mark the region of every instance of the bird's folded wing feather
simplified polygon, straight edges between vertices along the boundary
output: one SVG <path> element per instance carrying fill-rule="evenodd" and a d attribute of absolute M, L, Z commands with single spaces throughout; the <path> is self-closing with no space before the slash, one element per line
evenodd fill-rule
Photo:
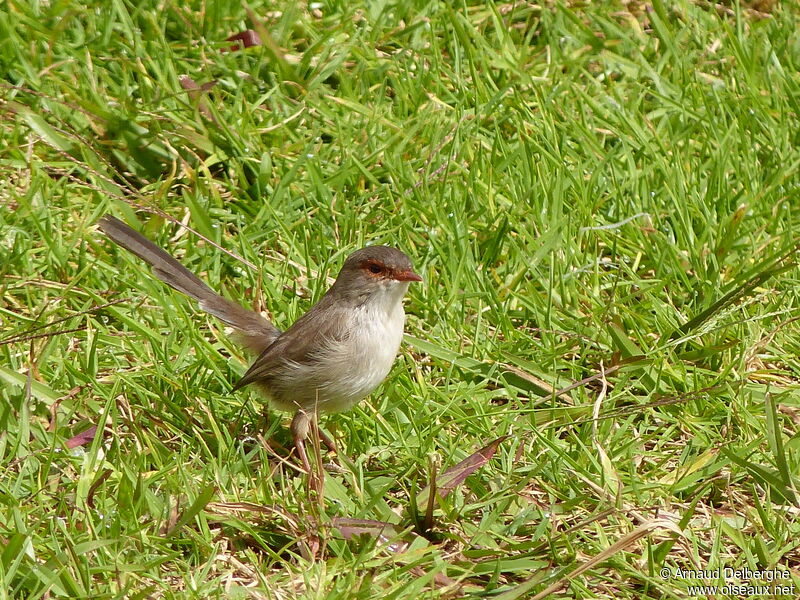
<path fill-rule="evenodd" d="M 342 310 L 330 305 L 329 298 L 325 297 L 307 313 L 300 318 L 271 345 L 258 356 L 244 375 L 234 386 L 234 391 L 257 381 L 268 380 L 271 374 L 276 368 L 288 362 L 303 365 L 311 365 L 318 361 L 326 349 L 344 340 L 347 336 L 348 327 L 344 326 L 345 315 L 337 314 Z"/>

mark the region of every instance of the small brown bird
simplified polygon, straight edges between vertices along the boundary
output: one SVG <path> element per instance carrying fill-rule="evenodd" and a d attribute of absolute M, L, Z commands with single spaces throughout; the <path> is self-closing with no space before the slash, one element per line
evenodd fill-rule
<path fill-rule="evenodd" d="M 295 413 L 291 426 L 295 446 L 306 471 L 311 472 L 304 441 L 308 434 L 311 414 L 346 411 L 377 387 L 387 375 L 396 356 L 402 337 L 405 318 L 402 301 L 410 282 L 423 280 L 414 271 L 410 260 L 402 251 L 386 246 L 371 246 L 353 252 L 345 261 L 337 279 L 321 300 L 283 333 L 261 314 L 247 309 L 219 295 L 164 250 L 113 216 L 106 215 L 99 220 L 99 228 L 112 240 L 149 263 L 157 277 L 175 289 L 198 301 L 200 307 L 234 329 L 241 344 L 258 355 L 245 374 L 234 386 L 234 390 L 253 384 L 277 409 Z"/>

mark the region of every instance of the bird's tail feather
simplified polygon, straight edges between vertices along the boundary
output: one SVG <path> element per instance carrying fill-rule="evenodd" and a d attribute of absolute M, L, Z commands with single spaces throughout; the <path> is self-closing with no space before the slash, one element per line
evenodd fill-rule
<path fill-rule="evenodd" d="M 151 265 L 154 274 L 161 280 L 176 290 L 198 301 L 200 308 L 237 330 L 239 341 L 253 352 L 260 353 L 276 339 L 280 332 L 269 320 L 259 313 L 245 308 L 221 296 L 208 287 L 204 282 L 164 250 L 142 235 L 118 219 L 110 215 L 105 215 L 98 223 L 101 230 L 113 241 L 138 256 Z"/>

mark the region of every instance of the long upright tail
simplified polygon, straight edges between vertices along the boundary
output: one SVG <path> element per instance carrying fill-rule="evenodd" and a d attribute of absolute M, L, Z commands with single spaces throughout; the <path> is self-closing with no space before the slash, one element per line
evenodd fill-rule
<path fill-rule="evenodd" d="M 118 219 L 108 214 L 101 218 L 98 224 L 100 229 L 113 241 L 141 258 L 152 266 L 153 273 L 161 280 L 178 291 L 198 301 L 200 308 L 237 330 L 239 341 L 253 352 L 260 353 L 276 339 L 281 332 L 271 322 L 259 313 L 247 309 L 221 296 L 212 290 L 200 279 L 160 247 Z"/>

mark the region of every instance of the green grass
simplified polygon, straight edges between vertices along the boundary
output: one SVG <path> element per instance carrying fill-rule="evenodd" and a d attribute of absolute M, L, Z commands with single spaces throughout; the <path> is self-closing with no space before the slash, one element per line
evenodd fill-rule
<path fill-rule="evenodd" d="M 297 3 L 237 3 L 11 2 L 0 6 L 0 111 L 0 598 L 363 598 L 534 597 L 556 584 L 564 598 L 686 598 L 691 584 L 742 584 L 722 569 L 780 570 L 791 577 L 776 581 L 796 597 L 799 579 L 800 269 L 797 264 L 800 187 L 800 14 L 794 4 L 628 3 L 451 5 L 445 2 Z M 338 438 L 341 470 L 326 473 L 324 498 L 313 497 L 290 456 L 286 416 L 269 411 L 252 392 L 229 393 L 248 360 L 225 336 L 222 326 L 152 277 L 139 260 L 105 240 L 93 225 L 107 211 L 140 228 L 226 296 L 265 310 L 284 329 L 322 295 L 348 252 L 375 241 L 406 250 L 425 279 L 407 297 L 408 339 L 388 380 L 353 411 L 322 421 Z M 495 454 L 427 512 L 431 473 L 440 474 L 505 434 Z M 265 44 L 231 53 L 226 37 L 251 27 Z M 90 443 L 67 450 L 67 440 L 93 425 L 104 432 Z M 378 523 L 351 537 L 351 518 L 391 523 L 380 537 Z M 721 570 L 714 581 L 675 575 L 689 569 Z M 179 79 L 185 75 L 208 90 L 186 92 Z"/>

